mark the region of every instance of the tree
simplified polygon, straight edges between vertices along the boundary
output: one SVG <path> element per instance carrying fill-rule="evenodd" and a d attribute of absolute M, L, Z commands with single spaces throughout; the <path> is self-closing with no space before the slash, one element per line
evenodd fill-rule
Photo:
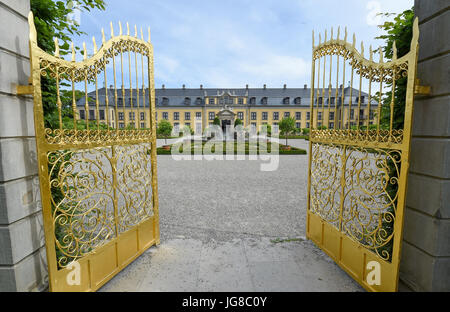
<path fill-rule="evenodd" d="M 288 144 L 288 136 L 295 128 L 295 119 L 292 117 L 285 117 L 280 121 L 279 126 L 280 131 L 281 135 L 285 135 L 286 141 L 286 147 Z"/>
<path fill-rule="evenodd" d="M 157 131 L 157 135 L 159 135 L 165 138 L 165 143 L 167 146 L 167 138 L 171 135 L 173 127 L 169 121 L 165 120 L 161 120 L 158 124 Z"/>
<path fill-rule="evenodd" d="M 53 53 L 55 49 L 54 38 L 58 38 L 60 49 L 60 55 L 64 55 L 69 54 L 72 37 L 86 34 L 80 30 L 78 24 L 70 21 L 67 17 L 77 9 L 90 12 L 93 9 L 105 10 L 105 0 L 77 0 L 79 5 L 76 9 L 73 5 L 74 1 L 68 0 L 31 0 L 30 4 L 30 8 L 34 15 L 34 21 L 37 32 L 37 40 L 38 46 L 46 52 Z M 58 123 L 59 119 L 56 101 L 56 81 L 48 76 L 46 77 L 41 77 L 41 82 L 42 98 L 44 113 L 45 126 L 51 128 L 58 128 Z M 63 116 L 67 116 L 67 114 L 71 114 L 71 110 L 63 110 Z M 68 86 L 64 82 L 60 86 Z M 76 49 L 81 50 L 78 46 Z"/>
<path fill-rule="evenodd" d="M 243 124 L 241 119 L 237 118 L 235 121 L 234 125 L 235 127 L 239 125 L 242 125 Z"/>
<path fill-rule="evenodd" d="M 220 120 L 217 116 L 214 118 L 213 125 L 221 126 Z"/>

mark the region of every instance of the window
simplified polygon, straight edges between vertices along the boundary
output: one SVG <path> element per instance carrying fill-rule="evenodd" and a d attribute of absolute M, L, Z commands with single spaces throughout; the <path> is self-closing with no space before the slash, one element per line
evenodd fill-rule
<path fill-rule="evenodd" d="M 133 112 L 129 112 L 129 120 L 135 120 L 135 113 Z"/>
<path fill-rule="evenodd" d="M 163 115 L 162 117 L 164 120 L 168 120 L 168 112 L 163 112 L 162 116 Z"/>
<path fill-rule="evenodd" d="M 124 120 L 124 116 L 123 112 L 119 112 L 118 115 L 118 119 L 120 120 Z"/>
<path fill-rule="evenodd" d="M 273 120 L 279 120 L 279 112 L 273 112 Z"/>
<path fill-rule="evenodd" d="M 186 105 L 190 105 L 191 103 L 191 99 L 188 97 L 186 97 L 184 101 L 185 106 Z"/>
<path fill-rule="evenodd" d="M 213 112 L 209 112 L 209 120 L 214 120 L 215 118 L 215 113 Z"/>
<path fill-rule="evenodd" d="M 290 99 L 291 98 L 287 97 L 283 99 L 283 104 L 285 105 L 289 105 L 290 101 Z"/>
<path fill-rule="evenodd" d="M 198 97 L 196 100 L 196 105 L 201 105 L 202 103 L 202 98 Z"/>
<path fill-rule="evenodd" d="M 115 118 L 115 116 L 114 111 L 111 111 L 111 114 L 112 118 L 110 119 L 114 120 Z"/>
<path fill-rule="evenodd" d="M 100 118 L 100 120 L 105 120 L 105 111 L 104 110 L 100 110 L 99 112 Z"/>
<path fill-rule="evenodd" d="M 369 117 L 370 115 L 369 119 L 372 120 L 374 119 L 374 115 L 375 111 L 371 109 L 370 112 L 370 113 Z"/>
<path fill-rule="evenodd" d="M 301 103 L 301 97 L 298 97 L 294 99 L 294 104 L 300 105 Z"/>
<path fill-rule="evenodd" d="M 268 100 L 267 97 L 263 97 L 261 100 L 261 104 L 266 105 L 267 105 Z"/>
<path fill-rule="evenodd" d="M 318 112 L 318 116 L 317 114 L 318 117 L 318 120 L 322 120 L 322 112 Z"/>
<path fill-rule="evenodd" d="M 359 118 L 362 119 L 364 118 L 364 109 L 360 109 Z"/>
<path fill-rule="evenodd" d="M 179 112 L 174 112 L 173 115 L 174 120 L 179 120 Z"/>
<path fill-rule="evenodd" d="M 354 109 L 351 109 L 350 112 L 350 119 L 354 119 Z"/>
<path fill-rule="evenodd" d="M 329 120 L 334 120 L 335 117 L 334 114 L 335 116 L 334 112 L 329 112 Z"/>
<path fill-rule="evenodd" d="M 95 120 L 95 114 L 94 110 L 89 110 L 89 119 L 91 120 Z"/>
<path fill-rule="evenodd" d="M 268 113 L 266 112 L 262 112 L 262 120 L 268 120 Z"/>
<path fill-rule="evenodd" d="M 279 124 L 277 123 L 273 123 L 272 127 L 272 131 L 274 134 L 278 134 L 279 132 Z"/>
<path fill-rule="evenodd" d="M 201 120 L 202 117 L 201 112 L 196 112 L 196 120 Z"/>
<path fill-rule="evenodd" d="M 159 101 L 157 97 L 155 100 L 155 105 L 159 105 L 158 104 Z"/>
<path fill-rule="evenodd" d="M 318 98 L 318 103 L 321 104 L 323 103 L 323 98 L 321 97 Z"/>
<path fill-rule="evenodd" d="M 131 128 L 135 128 L 135 123 L 133 122 L 131 123 L 129 123 L 129 125 Z"/>
<path fill-rule="evenodd" d="M 157 122 L 158 118 L 158 114 L 159 113 L 155 112 L 155 119 Z"/>
<path fill-rule="evenodd" d="M 162 101 L 162 105 L 168 105 L 169 103 L 169 99 L 167 97 L 163 97 Z"/>
<path fill-rule="evenodd" d="M 190 112 L 185 112 L 185 120 L 190 120 L 191 119 L 191 115 Z"/>
<path fill-rule="evenodd" d="M 140 125 L 141 128 L 146 128 L 146 126 L 145 122 L 142 122 Z"/>
<path fill-rule="evenodd" d="M 295 127 L 298 129 L 302 128 L 301 127 L 301 123 L 300 122 L 296 122 Z"/>
<path fill-rule="evenodd" d="M 122 129 L 124 128 L 124 123 L 119 123 L 119 128 Z"/>
<path fill-rule="evenodd" d="M 80 114 L 79 113 L 80 118 L 81 119 L 85 119 L 85 111 L 84 110 L 80 110 L 80 113 L 79 111 Z"/>
<path fill-rule="evenodd" d="M 317 126 L 318 128 L 322 127 L 322 123 L 320 122 L 318 122 Z"/>
<path fill-rule="evenodd" d="M 145 120 L 145 112 L 140 112 L 140 119 L 141 121 Z"/>
<path fill-rule="evenodd" d="M 179 123 L 174 123 L 173 131 L 177 134 L 178 132 L 179 134 L 180 126 L 179 128 Z"/>
<path fill-rule="evenodd" d="M 192 125 L 189 123 L 185 123 L 185 124 L 186 127 L 190 127 Z"/>
<path fill-rule="evenodd" d="M 290 116 L 290 112 L 285 112 L 284 114 L 284 118 L 289 118 Z"/>
<path fill-rule="evenodd" d="M 251 123 L 251 127 L 253 131 L 256 131 L 257 125 L 256 123 Z"/>
<path fill-rule="evenodd" d="M 331 104 L 334 105 L 335 103 L 335 97 L 331 97 Z"/>
<path fill-rule="evenodd" d="M 257 113 L 255 112 L 251 112 L 251 120 L 257 120 Z"/>
<path fill-rule="evenodd" d="M 239 98 L 238 100 L 238 104 L 241 105 L 245 104 L 244 103 L 244 99 L 243 98 Z"/>
<path fill-rule="evenodd" d="M 209 98 L 209 105 L 214 105 L 215 103 L 214 98 Z"/>
<path fill-rule="evenodd" d="M 238 119 L 243 120 L 244 118 L 244 113 L 242 112 L 238 112 L 237 115 Z"/>
<path fill-rule="evenodd" d="M 308 122 L 306 122 L 306 128 L 310 128 L 310 123 Z"/>
<path fill-rule="evenodd" d="M 123 102 L 124 104 L 123 99 L 123 98 L 118 98 L 118 105 L 123 106 Z"/>
<path fill-rule="evenodd" d="M 329 125 L 329 129 L 334 129 L 334 122 L 330 122 Z"/>
<path fill-rule="evenodd" d="M 254 97 L 250 98 L 250 103 L 251 105 L 255 105 L 256 103 L 256 99 L 257 98 Z"/>
<path fill-rule="evenodd" d="M 307 120 L 310 120 L 310 112 L 307 112 L 306 117 Z M 309 128 L 308 126 L 307 128 Z M 309 123 L 308 122 L 308 124 L 309 124 Z"/>
<path fill-rule="evenodd" d="M 295 114 L 296 120 L 301 120 L 301 112 L 296 112 Z"/>

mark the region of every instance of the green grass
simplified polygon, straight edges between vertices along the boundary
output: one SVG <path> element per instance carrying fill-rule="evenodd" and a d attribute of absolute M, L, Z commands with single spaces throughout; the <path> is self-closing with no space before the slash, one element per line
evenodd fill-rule
<path fill-rule="evenodd" d="M 265 154 L 271 153 L 272 144 L 277 144 L 275 143 L 267 143 L 267 151 L 259 151 L 259 142 L 255 149 L 255 145 L 250 147 L 248 141 L 245 144 L 245 149 L 244 154 L 249 156 L 250 151 L 255 152 L 259 155 L 260 154 L 264 155 Z M 283 145 L 279 145 L 279 155 L 305 155 L 307 152 L 304 150 L 299 148 L 291 147 L 291 150 L 282 150 Z M 211 154 L 215 153 L 215 146 L 210 150 L 204 151 L 204 145 L 207 143 L 202 143 L 202 148 L 200 149 L 194 144 L 196 143 L 191 143 L 191 154 Z M 171 151 L 173 145 L 172 144 L 170 150 L 165 150 L 161 147 L 157 149 L 157 155 L 171 155 L 173 151 Z M 234 143 L 234 155 L 237 155 L 238 151 L 237 150 L 237 143 Z M 223 154 L 226 155 L 226 144 L 223 144 Z M 183 152 L 183 147 L 181 144 L 179 152 L 181 153 Z"/>

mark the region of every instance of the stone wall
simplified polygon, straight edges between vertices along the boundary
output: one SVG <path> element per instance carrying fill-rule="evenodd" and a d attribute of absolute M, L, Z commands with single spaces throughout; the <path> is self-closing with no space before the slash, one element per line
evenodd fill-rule
<path fill-rule="evenodd" d="M 415 12 L 420 22 L 420 48 L 418 66 L 418 77 L 422 85 L 432 86 L 431 95 L 427 97 L 416 97 L 415 101 L 412 145 L 405 218 L 404 237 L 400 270 L 400 279 L 412 289 L 418 291 L 450 291 L 450 30 L 450 4 L 448 0 L 415 0 Z"/>
<path fill-rule="evenodd" d="M 16 88 L 18 84 L 27 85 L 30 72 L 28 35 L 29 31 L 27 17 L 30 7 L 30 0 L 0 0 L 0 178 L 0 291 L 29 291 L 46 289 L 46 264 L 41 209 L 39 202 L 39 186 L 37 176 L 37 166 L 32 97 L 16 96 Z"/>

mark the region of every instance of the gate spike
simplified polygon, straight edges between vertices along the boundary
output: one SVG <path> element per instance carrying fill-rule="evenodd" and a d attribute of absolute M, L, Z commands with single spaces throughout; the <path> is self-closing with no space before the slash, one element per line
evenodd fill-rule
<path fill-rule="evenodd" d="M 138 36 L 137 26 L 135 25 L 134 29 L 135 31 L 135 35 L 134 35 L 136 39 Z"/>
<path fill-rule="evenodd" d="M 87 55 L 86 44 L 87 43 L 83 42 L 83 48 L 84 52 L 83 55 L 83 59 L 86 60 L 87 59 Z"/>
<path fill-rule="evenodd" d="M 380 62 L 380 63 L 384 63 L 383 56 L 383 52 L 381 46 L 379 48 Z"/>
<path fill-rule="evenodd" d="M 370 45 L 370 61 L 373 62 L 373 54 L 372 45 Z"/>
<path fill-rule="evenodd" d="M 354 32 L 353 34 L 353 38 L 352 47 L 355 48 L 356 44 L 356 36 Z"/>
<path fill-rule="evenodd" d="M 120 21 L 119 22 L 119 35 L 122 36 L 123 34 L 122 25 Z"/>
<path fill-rule="evenodd" d="M 396 41 L 394 41 L 393 44 L 393 60 L 397 60 L 397 52 Z"/>
<path fill-rule="evenodd" d="M 319 33 L 319 46 L 321 43 L 321 33 Z"/>
<path fill-rule="evenodd" d="M 103 27 L 101 31 L 102 35 L 102 44 L 104 44 L 106 42 L 105 37 L 104 31 Z"/>
<path fill-rule="evenodd" d="M 114 36 L 114 29 L 113 24 L 114 23 L 110 22 L 111 36 L 112 39 Z"/>
<path fill-rule="evenodd" d="M 73 40 L 71 44 L 72 56 L 72 62 L 75 62 L 76 61 L 75 50 Z"/>
<path fill-rule="evenodd" d="M 325 44 L 327 41 L 327 29 L 325 29 L 324 42 Z"/>
<path fill-rule="evenodd" d="M 148 27 L 148 41 L 150 44 L 151 40 L 151 36 L 150 27 Z"/>
<path fill-rule="evenodd" d="M 141 26 L 140 30 L 141 36 L 141 40 L 144 40 L 143 30 Z"/>
<path fill-rule="evenodd" d="M 344 41 L 347 42 L 347 35 L 348 37 L 347 27 L 345 27 L 345 34 Z"/>
<path fill-rule="evenodd" d="M 315 37 L 314 30 L 312 30 L 312 46 L 314 49 L 314 43 L 315 45 L 314 40 L 315 42 Z"/>
<path fill-rule="evenodd" d="M 127 31 L 127 35 L 130 36 L 130 31 L 129 24 L 130 23 L 126 22 Z"/>
<path fill-rule="evenodd" d="M 330 41 L 334 40 L 333 39 L 333 27 L 331 27 Z"/>
<path fill-rule="evenodd" d="M 340 26 L 338 26 L 337 36 L 337 40 L 341 39 L 340 38 Z"/>
<path fill-rule="evenodd" d="M 413 23 L 413 34 L 410 47 L 411 47 L 411 50 L 416 49 L 418 44 L 419 34 L 419 26 L 418 17 L 416 16 Z"/>
<path fill-rule="evenodd" d="M 97 51 L 96 39 L 95 41 L 95 36 L 92 37 L 94 49 L 94 54 L 96 54 L 98 50 Z"/>
<path fill-rule="evenodd" d="M 54 38 L 55 50 L 55 57 L 59 57 L 60 55 L 60 51 L 58 39 L 57 37 Z"/>
<path fill-rule="evenodd" d="M 361 56 L 365 57 L 364 56 L 364 48 L 363 41 L 361 41 Z"/>

